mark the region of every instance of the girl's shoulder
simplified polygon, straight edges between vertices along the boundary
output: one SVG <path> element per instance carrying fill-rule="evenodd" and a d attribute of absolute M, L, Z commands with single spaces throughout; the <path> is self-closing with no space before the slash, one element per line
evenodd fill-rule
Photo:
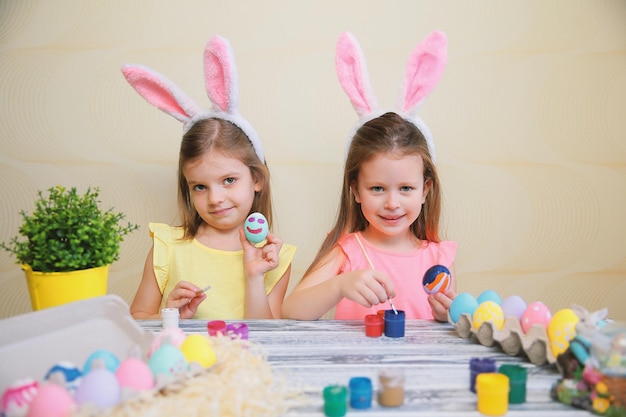
<path fill-rule="evenodd" d="M 163 223 L 150 222 L 149 225 L 150 234 L 152 237 L 156 237 L 162 240 L 168 241 L 173 240 L 179 240 L 184 236 L 184 231 L 182 227 L 177 226 L 173 226 Z"/>

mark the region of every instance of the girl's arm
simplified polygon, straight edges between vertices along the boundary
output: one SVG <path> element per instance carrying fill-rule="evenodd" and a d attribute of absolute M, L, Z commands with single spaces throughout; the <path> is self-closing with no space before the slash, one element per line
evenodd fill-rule
<path fill-rule="evenodd" d="M 159 309 L 162 298 L 156 279 L 153 267 L 153 248 L 151 248 L 147 256 L 144 266 L 142 278 L 134 298 L 130 307 L 130 311 L 133 318 L 138 319 L 156 319 L 160 318 L 160 313 Z"/>
<path fill-rule="evenodd" d="M 282 240 L 270 233 L 267 237 L 267 242 L 262 248 L 258 248 L 250 243 L 245 237 L 243 230 L 240 230 L 240 238 L 244 251 L 244 271 L 246 278 L 244 309 L 244 319 L 263 319 L 280 318 L 283 300 L 289 282 L 291 267 L 288 268 L 267 296 L 265 289 L 265 274 L 279 266 L 280 252 L 282 245 Z"/>
<path fill-rule="evenodd" d="M 149 252 L 144 265 L 144 269 L 141 282 L 130 308 L 131 315 L 136 319 L 160 319 L 160 307 L 162 300 L 162 295 L 158 286 L 153 266 L 153 253 L 154 247 L 152 247 Z M 196 312 L 199 304 L 206 299 L 206 293 L 199 293 L 200 289 L 196 286 L 185 281 L 180 281 L 169 294 L 167 299 L 166 306 L 179 309 L 181 318 L 192 318 Z"/>
<path fill-rule="evenodd" d="M 341 250 L 336 247 L 324 258 L 320 262 L 320 266 L 302 279 L 283 303 L 282 314 L 284 318 L 303 320 L 317 320 L 334 307 L 345 297 L 366 307 L 370 307 L 385 302 L 391 297 L 395 296 L 393 284 L 389 278 L 382 272 L 372 269 L 355 271 L 338 275 L 345 256 Z"/>

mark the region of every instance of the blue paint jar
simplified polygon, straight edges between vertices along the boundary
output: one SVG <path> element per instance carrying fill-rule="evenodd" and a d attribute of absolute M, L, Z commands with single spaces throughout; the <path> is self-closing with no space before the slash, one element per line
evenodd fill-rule
<path fill-rule="evenodd" d="M 484 373 L 496 373 L 496 363 L 494 359 L 490 358 L 470 358 L 470 391 L 476 393 L 476 387 L 475 389 L 477 375 Z"/>
<path fill-rule="evenodd" d="M 350 406 L 355 409 L 366 409 L 371 407 L 372 398 L 373 392 L 372 383 L 370 379 L 366 377 L 352 377 L 349 382 L 350 402 Z"/>
<path fill-rule="evenodd" d="M 394 338 L 404 337 L 405 333 L 405 312 L 401 310 L 396 310 L 398 314 L 392 310 L 385 310 L 384 317 L 384 332 L 385 336 L 389 337 Z"/>

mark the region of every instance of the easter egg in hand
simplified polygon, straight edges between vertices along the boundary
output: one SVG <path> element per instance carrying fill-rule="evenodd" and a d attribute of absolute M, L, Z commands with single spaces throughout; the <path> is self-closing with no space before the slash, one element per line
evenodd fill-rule
<path fill-rule="evenodd" d="M 450 272 L 448 268 L 442 265 L 434 265 L 427 270 L 424 275 L 423 280 L 423 288 L 427 293 L 432 294 L 439 292 L 443 292 L 450 288 L 451 282 L 451 276 Z"/>
<path fill-rule="evenodd" d="M 263 214 L 256 212 L 248 216 L 244 223 L 244 233 L 248 241 L 254 244 L 259 243 L 265 239 L 269 231 L 268 224 L 267 220 Z"/>

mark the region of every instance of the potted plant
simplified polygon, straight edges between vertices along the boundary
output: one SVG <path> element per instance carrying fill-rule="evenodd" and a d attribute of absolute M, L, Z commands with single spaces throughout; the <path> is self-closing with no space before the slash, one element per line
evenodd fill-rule
<path fill-rule="evenodd" d="M 106 294 L 109 265 L 119 259 L 120 245 L 124 237 L 140 227 L 129 222 L 125 225 L 121 224 L 125 214 L 99 208 L 99 188 L 88 188 L 84 194 L 80 194 L 75 187 L 68 189 L 62 186 L 56 186 L 48 189 L 47 196 L 39 190 L 32 215 L 21 210 L 22 223 L 19 229 L 19 235 L 11 238 L 9 242 L 0 242 L 0 247 L 12 254 L 25 272 L 33 309 L 36 310 L 77 300 Z"/>

